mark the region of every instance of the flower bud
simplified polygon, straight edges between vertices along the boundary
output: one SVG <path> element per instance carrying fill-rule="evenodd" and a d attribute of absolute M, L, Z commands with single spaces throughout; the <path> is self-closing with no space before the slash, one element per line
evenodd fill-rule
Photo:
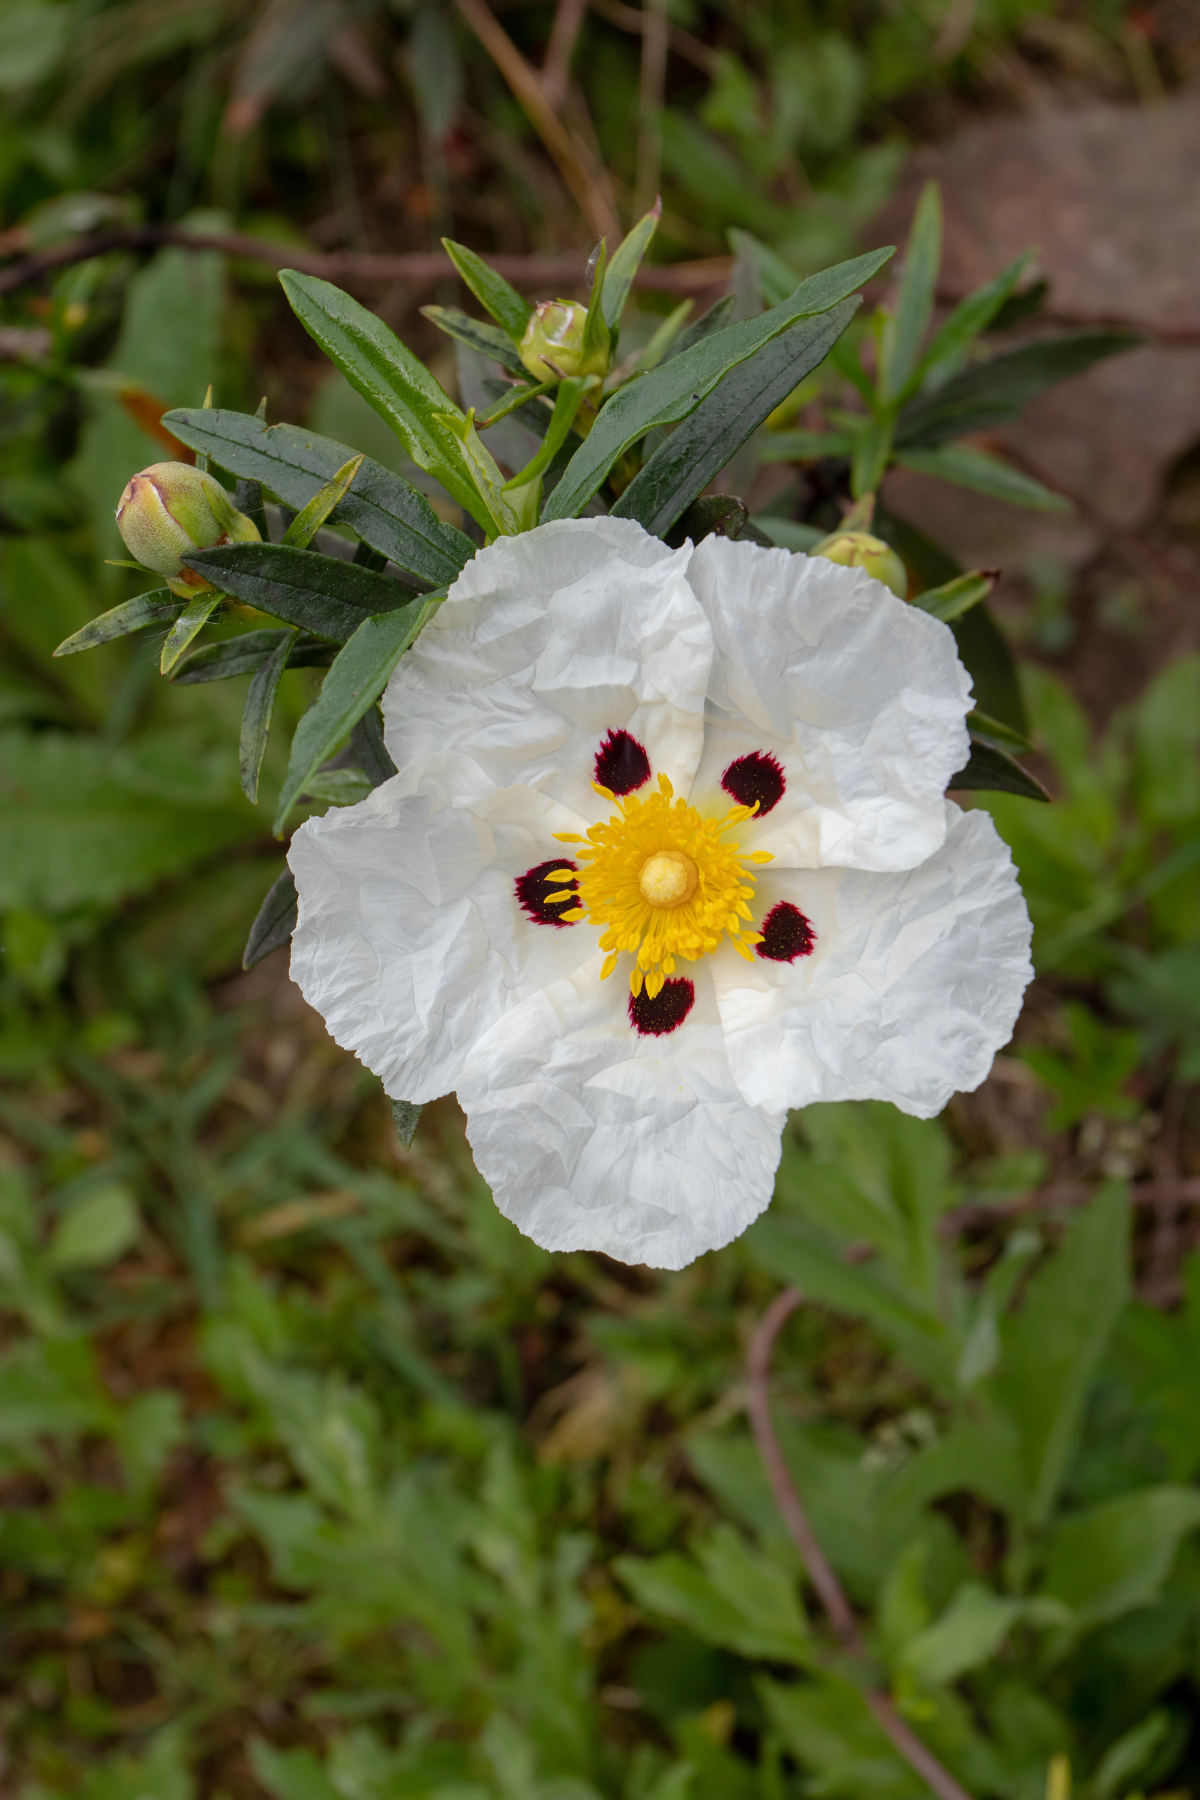
<path fill-rule="evenodd" d="M 872 577 L 882 582 L 901 599 L 907 599 L 908 582 L 907 573 L 901 559 L 885 542 L 865 532 L 842 530 L 829 535 L 808 551 L 811 556 L 821 557 L 843 566 L 864 568 Z"/>
<path fill-rule="evenodd" d="M 531 315 L 520 345 L 520 356 L 525 367 L 540 382 L 591 374 L 603 375 L 607 368 L 607 356 L 603 350 L 595 349 L 585 358 L 582 349 L 587 310 L 582 304 L 560 300 L 539 303 Z"/>
<path fill-rule="evenodd" d="M 201 575 L 183 568 L 180 558 L 193 551 L 229 542 L 259 541 L 260 534 L 253 521 L 236 510 L 221 484 L 209 474 L 184 463 L 165 462 L 152 465 L 134 476 L 124 490 L 116 511 L 116 521 L 123 541 L 140 564 L 165 577 L 174 591 L 186 594 L 203 591 L 210 586 Z"/>

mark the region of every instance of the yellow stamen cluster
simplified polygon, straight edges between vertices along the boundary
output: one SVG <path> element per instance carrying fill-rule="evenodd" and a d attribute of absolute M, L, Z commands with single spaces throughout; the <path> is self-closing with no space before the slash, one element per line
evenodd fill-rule
<path fill-rule="evenodd" d="M 683 799 L 675 799 L 669 778 L 659 774 L 658 791 L 641 800 L 636 794 L 620 799 L 596 783 L 596 791 L 619 807 L 606 823 L 591 827 L 585 840 L 576 834 L 556 834 L 560 841 L 580 846 L 573 853 L 584 868 L 552 870 L 545 879 L 550 884 L 578 883 L 578 894 L 569 892 L 572 909 L 560 915 L 565 920 L 587 919 L 606 928 L 599 945 L 609 952 L 601 978 L 611 975 L 622 951 L 636 954 L 630 981 L 632 994 L 658 995 L 680 958 L 693 961 L 715 950 L 725 935 L 748 961 L 762 935 L 742 928 L 752 918 L 748 901 L 754 890 L 754 872 L 745 865 L 773 860 L 764 852 L 738 854 L 738 843 L 725 841 L 727 833 L 752 816 L 755 809 L 736 805 L 720 818 L 705 818 Z"/>

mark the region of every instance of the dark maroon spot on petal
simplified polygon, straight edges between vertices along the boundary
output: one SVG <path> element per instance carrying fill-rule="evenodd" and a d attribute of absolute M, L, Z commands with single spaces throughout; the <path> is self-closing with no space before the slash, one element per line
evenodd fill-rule
<path fill-rule="evenodd" d="M 632 1026 L 641 1034 L 659 1036 L 671 1033 L 684 1022 L 694 1003 L 694 985 L 688 979 L 668 979 L 657 995 L 651 998 L 644 987 L 638 995 L 631 995 L 629 1002 L 629 1015 Z"/>
<path fill-rule="evenodd" d="M 517 897 L 522 907 L 535 922 L 560 927 L 578 922 L 574 920 L 563 920 L 561 913 L 571 910 L 573 902 L 564 900 L 561 905 L 554 903 L 558 897 L 568 893 L 575 897 L 578 891 L 577 883 L 549 883 L 546 878 L 551 872 L 567 868 L 575 869 L 577 865 L 567 857 L 543 862 L 516 879 L 515 885 Z"/>
<path fill-rule="evenodd" d="M 816 939 L 816 934 L 810 922 L 801 911 L 789 902 L 780 902 L 771 909 L 762 925 L 762 941 L 755 946 L 758 957 L 777 962 L 790 962 L 812 953 Z"/>
<path fill-rule="evenodd" d="M 643 746 L 627 731 L 610 729 L 595 758 L 595 779 L 600 785 L 609 789 L 614 795 L 621 796 L 638 789 L 649 779 L 651 771 L 648 755 Z"/>
<path fill-rule="evenodd" d="M 786 785 L 782 767 L 774 756 L 768 753 L 754 752 L 737 759 L 728 766 L 721 779 L 721 785 L 739 804 L 749 807 L 758 804 L 757 817 L 763 817 L 775 807 L 783 795 Z"/>

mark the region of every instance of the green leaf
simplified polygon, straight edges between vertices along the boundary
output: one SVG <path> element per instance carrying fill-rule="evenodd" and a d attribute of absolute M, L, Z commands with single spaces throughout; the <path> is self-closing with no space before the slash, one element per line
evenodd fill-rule
<path fill-rule="evenodd" d="M 516 344 L 520 343 L 533 308 L 512 286 L 473 251 L 444 237 L 442 243 L 463 281 L 485 308 Z"/>
<path fill-rule="evenodd" d="M 402 1146 L 406 1149 L 410 1149 L 414 1140 L 423 1105 L 403 1100 L 397 1100 L 389 1097 L 389 1103 L 396 1131 Z"/>
<path fill-rule="evenodd" d="M 652 533 L 662 536 L 727 463 L 741 446 L 810 371 L 818 366 L 857 310 L 859 299 L 855 296 L 810 319 L 804 319 L 770 339 L 751 359 L 732 370 L 689 418 L 660 445 L 611 509 L 614 515 L 634 518 Z"/>
<path fill-rule="evenodd" d="M 306 549 L 340 503 L 360 470 L 365 458 L 362 453 L 356 453 L 328 480 L 289 523 L 282 542 L 289 547 Z"/>
<path fill-rule="evenodd" d="M 777 547 L 785 548 L 794 553 L 808 553 L 827 534 L 819 528 L 770 514 L 754 514 L 751 519 L 752 524 Z"/>
<path fill-rule="evenodd" d="M 856 500 L 877 491 L 891 455 L 894 427 L 894 420 L 890 412 L 866 421 L 855 437 L 852 459 L 851 478 L 851 491 Z"/>
<path fill-rule="evenodd" d="M 966 715 L 966 724 L 973 739 L 1019 755 L 1033 752 L 1035 746 L 1028 736 L 978 710 L 973 710 Z"/>
<path fill-rule="evenodd" d="M 690 505 L 675 523 L 665 540 L 675 547 L 680 547 L 688 538 L 696 545 L 709 535 L 721 535 L 733 540 L 738 540 L 749 523 L 748 510 L 744 502 L 737 496 L 728 494 L 716 494 L 699 498 Z"/>
<path fill-rule="evenodd" d="M 951 623 L 960 658 L 972 679 L 975 700 L 982 710 L 1021 732 L 1027 731 L 1028 719 L 1013 655 L 1008 643 L 985 604 L 977 604 Z"/>
<path fill-rule="evenodd" d="M 360 765 L 373 787 L 379 786 L 397 774 L 398 770 L 387 748 L 378 706 L 367 710 L 352 729 L 351 743 Z"/>
<path fill-rule="evenodd" d="M 522 477 L 512 487 L 505 484 L 501 471 L 475 429 L 473 409 L 460 423 L 448 415 L 448 422 L 461 444 L 465 460 L 472 473 L 483 511 L 483 521 L 489 536 L 518 534 L 536 522 L 536 509 L 541 489 L 540 480 L 536 475 L 531 482 Z"/>
<path fill-rule="evenodd" d="M 1013 1424 L 1021 1444 L 1026 1481 L 1022 1509 L 1029 1525 L 1036 1529 L 1048 1520 L 1074 1448 L 1089 1386 L 1112 1329 L 1128 1298 L 1129 1204 L 1120 1186 L 1108 1183 L 1089 1206 L 1074 1217 L 1056 1254 L 1031 1278 L 1020 1312 L 1006 1317 L 1001 1324 L 1002 1355 L 998 1373 L 990 1385 L 995 1401 Z"/>
<path fill-rule="evenodd" d="M 320 769 L 308 780 L 302 798 L 309 801 L 317 801 L 336 806 L 353 805 L 366 798 L 372 790 L 372 782 L 362 770 L 346 767 Z"/>
<path fill-rule="evenodd" d="M 604 323 L 612 330 L 618 326 L 635 276 L 654 236 L 662 214 L 662 202 L 659 196 L 652 209 L 641 218 L 624 239 L 613 256 L 603 280 L 602 303 Z"/>
<path fill-rule="evenodd" d="M 287 667 L 326 667 L 332 659 L 334 652 L 330 643 L 290 629 L 265 628 L 247 632 L 233 639 L 205 645 L 193 652 L 176 665 L 171 678 L 174 686 L 187 685 L 255 674 L 280 644 L 286 642 L 291 646 L 287 661 Z"/>
<path fill-rule="evenodd" d="M 499 422 L 535 399 L 550 392 L 557 385 L 552 381 L 527 385 L 506 388 L 504 397 L 481 418 L 476 419 L 477 430 L 483 430 Z M 498 388 L 504 385 L 497 383 Z"/>
<path fill-rule="evenodd" d="M 160 658 L 160 672 L 167 676 L 222 602 L 223 595 L 220 591 L 202 593 L 187 602 L 183 610 L 172 626 L 162 647 Z"/>
<path fill-rule="evenodd" d="M 961 366 L 977 336 L 989 326 L 1013 292 L 1033 253 L 1025 251 L 995 277 L 977 289 L 956 306 L 936 332 L 916 373 L 915 383 L 926 392 L 936 391 Z"/>
<path fill-rule="evenodd" d="M 765 433 L 759 447 L 759 462 L 765 464 L 784 462 L 848 457 L 852 454 L 854 441 L 849 435 L 842 433 L 787 429 Z"/>
<path fill-rule="evenodd" d="M 728 294 L 715 302 L 701 318 L 685 328 L 674 341 L 661 360 L 665 362 L 685 353 L 726 326 L 735 305 L 736 296 Z"/>
<path fill-rule="evenodd" d="M 141 1221 L 135 1202 L 128 1188 L 120 1183 L 111 1183 L 91 1193 L 67 1213 L 58 1226 L 50 1243 L 48 1255 L 52 1266 L 58 1269 L 103 1267 L 116 1260 L 136 1241 L 141 1229 Z"/>
<path fill-rule="evenodd" d="M 148 627 L 176 620 L 189 602 L 173 596 L 168 588 L 161 588 L 122 603 L 97 617 L 65 640 L 52 652 L 55 657 L 72 655 Z"/>
<path fill-rule="evenodd" d="M 986 1661 L 993 1655 L 1025 1610 L 1023 1601 L 1003 1597 L 974 1581 L 963 1583 L 944 1612 L 938 1619 L 906 1643 L 899 1664 L 907 1676 L 921 1686 L 943 1686 Z"/>
<path fill-rule="evenodd" d="M 974 571 L 912 597 L 911 604 L 948 624 L 985 599 L 993 589 L 998 578 L 998 571 Z"/>
<path fill-rule="evenodd" d="M 385 575 L 345 560 L 283 545 L 237 544 L 196 552 L 187 561 L 236 597 L 293 625 L 339 643 L 347 642 L 361 623 L 363 616 L 403 608 L 413 600 L 412 590 Z"/>
<path fill-rule="evenodd" d="M 924 186 L 914 217 L 894 311 L 886 315 L 879 347 L 879 394 L 886 403 L 896 400 L 908 390 L 931 315 L 941 257 L 942 213 L 940 189 L 934 180 Z"/>
<path fill-rule="evenodd" d="M 325 678 L 318 699 L 301 720 L 294 736 L 289 766 L 275 815 L 274 830 L 278 836 L 294 803 L 315 771 L 326 761 L 366 710 L 377 700 L 399 660 L 444 596 L 423 596 L 401 609 L 364 619 L 336 659 Z"/>
<path fill-rule="evenodd" d="M 1144 342 L 1139 335 L 1127 332 L 1084 331 L 1033 341 L 967 367 L 931 395 L 920 395 L 902 410 L 896 436 L 897 448 L 931 446 L 1012 420 L 1033 400 L 1049 388 L 1088 369 L 1097 362 Z"/>
<path fill-rule="evenodd" d="M 681 302 L 656 328 L 644 349 L 636 358 L 637 369 L 642 372 L 648 371 L 666 359 L 676 341 L 680 337 L 694 304 L 690 298 Z"/>
<path fill-rule="evenodd" d="M 814 1647 L 807 1623 L 796 1597 L 793 1573 L 770 1556 L 752 1549 L 738 1531 L 724 1524 L 697 1548 L 698 1563 L 674 1553 L 643 1560 L 629 1555 L 616 1558 L 615 1568 L 642 1608 L 686 1626 L 707 1642 L 745 1656 L 810 1666 L 814 1659 Z"/>
<path fill-rule="evenodd" d="M 984 494 L 1007 503 L 1047 512 L 1067 513 L 1073 510 L 1072 502 L 998 457 L 961 445 L 948 445 L 937 448 L 897 450 L 894 459 L 901 466 Z"/>
<path fill-rule="evenodd" d="M 591 288 L 580 347 L 581 358 L 587 360 L 603 356 L 606 365 L 610 354 L 611 337 L 603 309 L 603 295 L 607 256 L 607 240 L 602 238 L 596 254 Z"/>
<path fill-rule="evenodd" d="M 253 804 L 257 802 L 260 771 L 266 750 L 277 689 L 283 671 L 287 664 L 296 633 L 288 633 L 277 645 L 254 675 L 247 695 L 240 732 L 239 759 L 241 787 L 248 800 Z"/>
<path fill-rule="evenodd" d="M 828 311 L 869 278 L 892 252 L 884 249 L 836 266 L 800 284 L 788 301 L 760 316 L 722 329 L 615 392 L 604 405 L 590 434 L 575 454 L 543 510 L 544 519 L 575 516 L 593 495 L 618 457 L 653 427 L 677 422 L 693 411 L 730 369 L 752 357 L 763 345 L 800 318 Z"/>
<path fill-rule="evenodd" d="M 1074 1609 L 1081 1625 L 1092 1625 L 1150 1603 L 1160 1594 L 1182 1537 L 1200 1522 L 1200 1493 L 1193 1488 L 1161 1486 L 1123 1494 L 1059 1523 L 1049 1541 L 1043 1591 Z"/>
<path fill-rule="evenodd" d="M 377 317 L 334 285 L 287 269 L 279 274 L 285 293 L 300 322 L 365 400 L 389 423 L 414 461 L 437 479 L 450 495 L 486 528 L 490 525 L 459 441 L 446 419 L 462 420 L 463 415 L 425 367 Z"/>
<path fill-rule="evenodd" d="M 563 379 L 558 385 L 553 412 L 543 440 L 537 452 L 528 465 L 503 485 L 501 493 L 508 494 L 542 476 L 566 440 L 575 418 L 580 401 L 585 394 L 598 386 L 598 378 L 593 375 Z"/>
<path fill-rule="evenodd" d="M 258 480 L 290 507 L 300 510 L 355 452 L 345 445 L 311 431 L 284 424 L 269 427 L 256 416 L 230 411 L 197 409 L 171 412 L 163 420 L 170 430 L 195 449 L 207 449 L 219 465 L 248 480 Z M 476 551 L 467 535 L 440 521 L 425 497 L 404 480 L 368 457 L 332 519 L 350 526 L 362 540 L 412 574 L 434 586 L 447 586 Z"/>
<path fill-rule="evenodd" d="M 249 970 L 275 950 L 290 942 L 298 916 L 298 895 L 293 874 L 286 868 L 276 879 L 266 895 L 251 927 L 242 959 L 243 969 Z"/>
<path fill-rule="evenodd" d="M 973 790 L 1012 793 L 1043 802 L 1050 802 L 1052 797 L 1042 784 L 1002 749 L 986 742 L 972 741 L 968 763 L 949 780 L 948 788 L 952 790 Z"/>
<path fill-rule="evenodd" d="M 488 358 L 497 362 L 519 376 L 526 376 L 527 372 L 510 336 L 495 326 L 473 319 L 458 309 L 431 305 L 421 307 L 420 312 L 446 334 L 467 344 Z"/>

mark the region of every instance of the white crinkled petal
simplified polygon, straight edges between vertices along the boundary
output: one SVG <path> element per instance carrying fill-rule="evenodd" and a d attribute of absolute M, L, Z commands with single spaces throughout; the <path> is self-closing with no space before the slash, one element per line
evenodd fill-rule
<path fill-rule="evenodd" d="M 380 1076 L 389 1095 L 420 1103 L 454 1090 L 474 1042 L 528 995 L 568 975 L 595 952 L 596 931 L 584 922 L 563 926 L 536 924 L 521 910 L 515 878 L 557 856 L 554 832 L 580 828 L 577 816 L 533 789 L 496 789 L 466 757 L 444 757 L 413 765 L 358 804 L 306 822 L 295 834 L 288 853 L 301 901 L 292 946 L 291 974 L 308 1000 L 323 1016 L 332 1036 Z"/>
<path fill-rule="evenodd" d="M 814 952 L 788 965 L 757 958 L 750 965 L 726 949 L 713 958 L 713 975 L 730 1061 L 738 1086 L 752 1104 L 779 1109 L 843 1099 L 883 1099 L 920 1118 L 936 1115 L 955 1091 L 971 1091 L 986 1078 L 996 1051 L 1009 1040 L 1031 974 L 1029 917 L 1009 854 L 987 813 L 946 805 L 948 825 L 944 846 L 919 867 L 908 872 L 878 873 L 852 870 L 772 871 L 759 882 L 754 909 L 756 924 L 778 900 L 797 905 L 816 929 Z"/>
<path fill-rule="evenodd" d="M 645 747 L 654 773 L 664 772 L 686 792 L 702 750 L 705 693 L 712 661 L 712 630 L 686 579 L 692 546 L 673 551 L 632 521 L 601 518 L 554 522 L 520 536 L 500 539 L 469 562 L 449 591 L 448 598 L 396 670 L 382 699 L 387 746 L 397 765 L 455 748 L 475 758 L 501 786 L 530 785 L 594 818 L 598 803 L 591 788 L 597 751 L 609 730 L 627 730 Z"/>
<path fill-rule="evenodd" d="M 781 1112 L 747 1106 L 732 1080 L 707 967 L 689 968 L 695 984 L 694 1010 L 677 1030 L 658 1039 L 636 1035 L 628 1020 L 629 985 L 618 976 L 601 983 L 599 954 L 569 980 L 560 981 L 514 1010 L 473 1046 L 457 1093 L 468 1114 L 468 1135 L 479 1171 L 490 1184 L 499 1209 L 537 1243 L 552 1250 L 596 1249 L 624 1262 L 676 1269 L 737 1237 L 770 1202 L 780 1152 Z"/>
<path fill-rule="evenodd" d="M 716 792 L 728 763 L 757 750 L 773 754 L 784 767 L 787 793 L 754 830 L 754 845 L 790 866 L 894 870 L 914 867 L 939 847 L 945 834 L 943 796 L 951 776 L 966 764 L 970 742 L 963 720 L 971 702 L 971 687 L 948 626 L 900 600 L 865 571 L 710 535 L 697 547 L 687 574 L 713 625 L 714 660 L 709 689 L 705 746 L 691 794 L 699 804 Z"/>

